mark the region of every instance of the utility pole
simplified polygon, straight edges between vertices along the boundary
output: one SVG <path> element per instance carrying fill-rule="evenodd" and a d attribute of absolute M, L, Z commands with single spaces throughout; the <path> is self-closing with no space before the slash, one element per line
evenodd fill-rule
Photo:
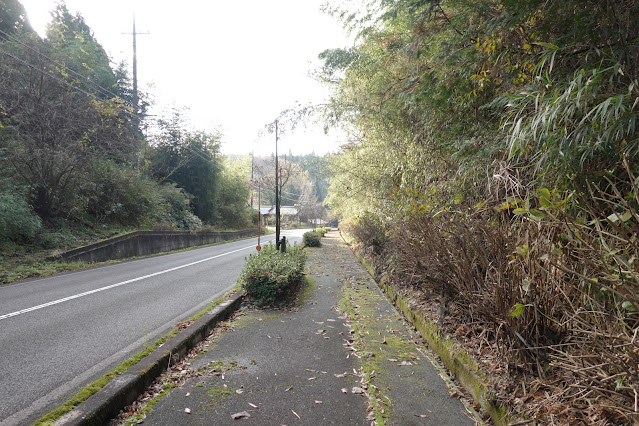
<path fill-rule="evenodd" d="M 133 38 L 132 46 L 133 48 L 133 60 L 132 64 L 133 72 L 133 83 L 132 104 L 134 115 L 134 119 L 138 125 L 139 123 L 139 98 L 138 89 L 137 66 L 137 35 L 144 35 L 149 34 L 149 32 L 143 33 L 139 33 L 136 31 L 135 14 L 133 17 L 133 29 L 132 33 L 122 33 L 125 34 L 132 34 Z"/>
<path fill-rule="evenodd" d="M 251 155 L 251 184 L 253 189 L 251 195 L 251 209 L 253 209 L 254 199 L 254 190 L 255 186 L 254 179 L 254 153 L 252 150 Z"/>
<path fill-rule="evenodd" d="M 140 162 L 141 148 L 138 135 L 140 129 L 139 104 L 138 84 L 137 77 L 137 52 L 136 39 L 138 34 L 149 34 L 148 32 L 144 33 L 136 33 L 135 14 L 133 17 L 133 29 L 132 33 L 122 33 L 125 34 L 132 34 L 133 38 L 133 61 L 132 65 L 133 69 L 133 90 L 132 97 L 133 119 L 134 126 L 133 141 L 138 154 L 137 163 L 139 169 Z"/>
<path fill-rule="evenodd" d="M 280 249 L 280 206 L 279 175 L 278 152 L 278 119 L 275 122 L 275 143 L 276 141 L 275 150 L 275 191 L 276 213 L 276 250 L 279 251 Z"/>

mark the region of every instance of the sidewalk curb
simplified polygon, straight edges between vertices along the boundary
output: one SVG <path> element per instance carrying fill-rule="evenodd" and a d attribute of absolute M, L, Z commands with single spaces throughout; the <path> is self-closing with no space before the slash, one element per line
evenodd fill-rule
<path fill-rule="evenodd" d="M 484 383 L 482 372 L 474 361 L 462 348 L 456 347 L 453 341 L 447 336 L 441 334 L 436 324 L 431 321 L 421 313 L 410 308 L 410 303 L 394 290 L 392 286 L 379 282 L 375 277 L 373 269 L 363 257 L 355 251 L 340 232 L 340 236 L 368 272 L 372 279 L 392 303 L 405 317 L 421 335 L 428 344 L 431 350 L 439 356 L 442 362 L 451 373 L 474 398 L 490 416 L 493 423 L 498 426 L 506 426 L 517 421 L 508 413 L 506 408 L 495 401 L 492 397 L 489 390 Z"/>
<path fill-rule="evenodd" d="M 118 415 L 123 408 L 131 403 L 168 367 L 171 362 L 179 359 L 198 343 L 207 337 L 210 332 L 216 327 L 217 323 L 226 319 L 239 308 L 244 296 L 244 291 L 239 291 L 227 300 L 214 308 L 189 326 L 181 330 L 173 337 L 124 373 L 116 377 L 103 388 L 56 421 L 54 425 L 102 425 Z"/>

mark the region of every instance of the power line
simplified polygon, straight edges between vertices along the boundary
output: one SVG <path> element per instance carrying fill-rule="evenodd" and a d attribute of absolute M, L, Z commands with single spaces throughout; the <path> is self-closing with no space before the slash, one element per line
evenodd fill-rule
<path fill-rule="evenodd" d="M 30 68 L 57 81 L 94 99 L 99 100 L 105 100 L 103 99 L 99 99 L 96 95 L 85 90 L 52 73 L 17 56 L 0 48 L 0 53 L 1 53 Z M 64 65 L 59 63 L 46 55 L 14 38 L 0 29 L 0 33 L 4 34 L 9 38 L 26 47 L 46 59 L 47 59 L 70 73 L 78 76 L 82 79 L 86 79 L 89 83 L 95 87 L 97 87 L 103 96 L 110 95 L 114 98 L 126 103 L 122 98 L 105 88 L 90 80 L 90 78 L 84 76 L 70 69 Z M 144 118 L 119 105 L 118 108 L 133 117 L 139 119 Z"/>
<path fill-rule="evenodd" d="M 15 60 L 20 63 L 41 73 L 52 78 L 57 81 L 62 83 L 91 97 L 96 98 L 94 94 L 88 92 L 83 89 L 73 85 L 62 78 L 58 77 L 57 76 L 46 71 L 8 52 L 0 48 L 0 53 L 4 54 Z"/>
<path fill-rule="evenodd" d="M 23 46 L 32 51 L 38 55 L 44 58 L 57 65 L 66 71 L 86 81 L 90 84 L 97 88 L 104 95 L 108 95 L 111 97 L 119 98 L 119 96 L 106 88 L 93 81 L 88 77 L 81 74 L 69 68 L 65 65 L 60 63 L 54 59 L 48 56 L 31 46 L 23 42 L 17 38 L 6 32 L 0 29 L 0 33 L 4 34 L 5 37 Z M 64 55 L 70 62 L 72 59 L 65 55 Z"/>

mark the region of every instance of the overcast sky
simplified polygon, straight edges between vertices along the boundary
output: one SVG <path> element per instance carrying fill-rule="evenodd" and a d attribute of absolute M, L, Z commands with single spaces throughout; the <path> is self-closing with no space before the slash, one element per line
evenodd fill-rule
<path fill-rule="evenodd" d="M 218 127 L 224 135 L 223 153 L 248 154 L 252 149 L 257 154 L 268 154 L 274 151 L 274 135 L 258 136 L 259 131 L 283 110 L 300 103 L 321 103 L 327 97 L 327 89 L 309 77 L 308 72 L 319 65 L 317 55 L 326 48 L 347 47 L 350 43 L 340 23 L 320 11 L 320 5 L 326 0 L 246 0 L 242 1 L 196 0 L 171 1 L 165 0 L 66 0 L 67 6 L 72 13 L 80 12 L 114 62 L 125 60 L 131 65 L 132 49 L 132 35 L 132 21 L 135 13 L 137 32 L 142 33 L 137 38 L 139 88 L 150 92 L 157 105 L 153 113 L 170 106 L 187 107 L 192 129 L 212 130 Z M 296 154 L 314 151 L 319 154 L 336 150 L 339 144 L 337 135 L 324 136 L 319 129 L 297 131 L 282 138 L 279 149 L 284 154 L 290 149 Z M 30 21 L 36 30 L 42 34 L 56 0 L 20 0 L 26 8 Z"/>

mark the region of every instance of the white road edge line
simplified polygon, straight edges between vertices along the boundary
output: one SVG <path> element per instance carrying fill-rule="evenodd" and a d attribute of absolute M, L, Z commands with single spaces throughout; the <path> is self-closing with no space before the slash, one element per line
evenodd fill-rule
<path fill-rule="evenodd" d="M 22 314 L 34 311 L 82 297 L 100 292 L 138 281 L 170 272 L 191 266 L 217 258 L 255 247 L 253 246 L 249 246 L 207 258 L 172 268 L 125 281 L 100 288 L 85 292 L 63 298 L 28 308 L 2 315 L 0 315 L 0 321 L 6 319 Z"/>

